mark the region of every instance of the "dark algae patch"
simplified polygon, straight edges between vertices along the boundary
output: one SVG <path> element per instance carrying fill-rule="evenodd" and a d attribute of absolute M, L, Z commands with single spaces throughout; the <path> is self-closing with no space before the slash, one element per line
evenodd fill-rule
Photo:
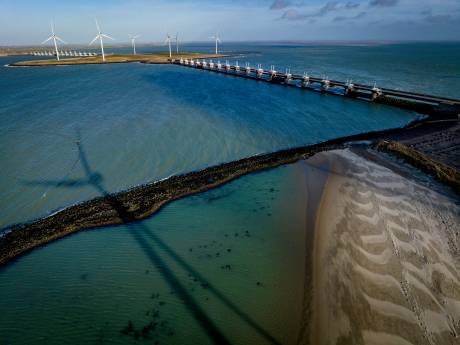
<path fill-rule="evenodd" d="M 145 324 L 137 328 L 136 328 L 131 320 L 128 322 L 127 326 L 120 330 L 120 335 L 123 337 L 131 337 L 137 340 L 143 339 L 147 339 L 152 340 L 155 345 L 160 343 L 159 337 L 163 335 L 166 335 L 170 337 L 174 335 L 175 333 L 174 329 L 168 325 L 168 321 L 162 320 L 158 320 L 153 321 L 149 321 Z"/>
<path fill-rule="evenodd" d="M 3 235 L 0 239 L 0 264 L 6 263 L 12 259 L 36 247 L 60 238 L 80 230 L 111 225 L 133 222 L 143 219 L 153 214 L 169 202 L 190 195 L 206 191 L 247 174 L 295 162 L 299 160 L 308 158 L 319 152 L 343 148 L 355 141 L 369 141 L 366 145 L 373 145 L 382 140 L 398 141 L 398 137 L 409 137 L 423 131 L 429 132 L 432 125 L 428 120 L 414 122 L 403 128 L 366 133 L 335 139 L 312 145 L 289 149 L 251 157 L 181 175 L 173 176 L 165 180 L 139 186 L 126 191 L 113 194 L 108 194 L 98 180 L 91 182 L 102 196 L 97 198 L 74 205 L 45 218 L 29 223 L 14 225 L 2 230 Z M 82 162 L 87 160 L 81 143 L 77 143 Z M 427 161 L 414 156 L 415 160 L 420 164 L 428 166 Z M 249 237 L 249 232 L 231 234 L 232 237 L 244 236 Z M 438 167 L 437 161 L 432 161 L 429 166 Z M 451 121 L 450 126 L 458 126 L 458 121 Z M 232 268 L 224 265 L 224 269 L 229 270 Z M 217 252 L 215 251 L 210 255 L 215 256 Z M 430 172 L 438 169 L 430 168 Z M 458 184 L 458 171 L 456 177 Z M 269 190 L 269 194 L 275 191 Z M 193 251 L 193 247 L 188 250 Z"/>

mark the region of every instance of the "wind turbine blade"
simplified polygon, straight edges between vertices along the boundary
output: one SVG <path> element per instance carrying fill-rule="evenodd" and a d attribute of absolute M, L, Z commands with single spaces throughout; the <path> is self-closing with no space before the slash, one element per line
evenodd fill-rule
<path fill-rule="evenodd" d="M 92 45 L 98 38 L 99 40 L 99 35 L 97 35 L 90 43 L 89 45 Z"/>
<path fill-rule="evenodd" d="M 95 21 L 97 29 L 100 34 L 101 31 L 96 17 L 95 20 Z"/>
<path fill-rule="evenodd" d="M 50 36 L 49 38 L 42 42 L 42 44 L 44 44 L 54 38 L 52 37 L 54 36 Z"/>
<path fill-rule="evenodd" d="M 57 36 L 54 37 L 59 41 L 64 44 L 67 44 L 67 42 L 66 42 Z"/>
<path fill-rule="evenodd" d="M 105 34 L 101 34 L 101 36 L 112 40 L 116 40 L 115 39 Z"/>

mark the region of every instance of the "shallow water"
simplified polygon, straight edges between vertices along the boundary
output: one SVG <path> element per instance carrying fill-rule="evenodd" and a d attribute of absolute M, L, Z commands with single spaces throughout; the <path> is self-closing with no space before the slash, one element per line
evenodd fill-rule
<path fill-rule="evenodd" d="M 82 162 L 78 160 L 76 141 L 80 140 L 85 149 L 91 170 L 103 176 L 106 187 L 110 192 L 121 190 L 143 183 L 264 152 L 313 143 L 340 136 L 404 125 L 416 118 L 416 114 L 394 108 L 300 90 L 208 73 L 178 66 L 147 65 L 138 63 L 97 66 L 65 66 L 45 68 L 0 68 L 0 160 L 1 164 L 0 187 L 0 226 L 37 218 L 78 201 L 89 199 L 97 195 L 90 187 Z M 279 59 L 285 49 L 272 47 L 265 59 Z M 308 62 L 303 52 L 292 54 L 292 60 Z M 1 65 L 22 58 L 0 58 Z"/>
<path fill-rule="evenodd" d="M 292 165 L 244 177 L 218 189 L 177 201 L 167 206 L 156 216 L 137 224 L 81 232 L 38 249 L 0 270 L 0 344 L 14 344 L 153 343 L 157 340 L 164 344 L 202 344 L 213 343 L 252 344 L 295 343 L 303 300 L 305 259 L 305 190 L 302 186 L 304 173 L 300 165 Z M 131 320 L 137 331 L 154 321 L 155 329 L 136 338 L 136 333 L 121 334 Z"/>

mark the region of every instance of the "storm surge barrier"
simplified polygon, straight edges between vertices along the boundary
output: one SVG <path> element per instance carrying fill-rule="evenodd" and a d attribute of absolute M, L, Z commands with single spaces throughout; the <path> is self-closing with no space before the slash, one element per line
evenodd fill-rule
<path fill-rule="evenodd" d="M 345 82 L 329 79 L 326 77 L 318 77 L 312 76 L 306 73 L 302 75 L 292 74 L 288 68 L 284 73 L 275 70 L 274 66 L 264 70 L 260 64 L 255 69 L 247 63 L 243 67 L 238 64 L 232 65 L 228 62 L 223 63 L 210 60 L 209 61 L 197 59 L 170 59 L 171 63 L 187 67 L 222 73 L 233 76 L 267 82 L 281 85 L 294 87 L 363 100 L 365 101 L 391 105 L 397 107 L 411 110 L 439 118 L 456 118 L 460 117 L 460 100 L 425 94 L 405 91 L 362 84 L 354 83 L 350 80 Z"/>

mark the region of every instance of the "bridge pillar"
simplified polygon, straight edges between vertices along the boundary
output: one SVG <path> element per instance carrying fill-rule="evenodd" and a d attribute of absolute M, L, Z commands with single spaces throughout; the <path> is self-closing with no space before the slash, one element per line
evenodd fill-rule
<path fill-rule="evenodd" d="M 373 90 L 371 95 L 370 100 L 373 101 L 378 98 L 378 97 L 382 95 L 382 92 L 379 90 Z"/>
<path fill-rule="evenodd" d="M 349 84 L 345 87 L 344 92 L 345 93 L 343 94 L 348 95 L 354 92 L 354 86 L 353 84 Z"/>

